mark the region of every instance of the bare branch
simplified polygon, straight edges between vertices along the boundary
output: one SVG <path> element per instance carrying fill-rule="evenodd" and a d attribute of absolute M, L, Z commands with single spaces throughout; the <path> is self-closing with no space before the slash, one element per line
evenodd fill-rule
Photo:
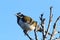
<path fill-rule="evenodd" d="M 36 26 L 34 32 L 35 36 L 35 40 L 39 40 L 38 39 L 36 31 Z"/>
<path fill-rule="evenodd" d="M 52 15 L 53 17 L 52 12 L 52 5 L 50 8 L 50 14 L 48 26 L 47 31 L 45 35 L 46 36 L 47 36 L 49 28 L 50 28 L 50 24 L 52 20 Z"/>
<path fill-rule="evenodd" d="M 60 38 L 54 38 L 56 39 L 52 39 L 55 40 L 60 40 Z"/>
<path fill-rule="evenodd" d="M 44 30 L 44 24 L 45 18 L 43 18 L 43 14 L 41 14 L 40 21 L 41 19 L 41 24 L 42 30 L 43 40 L 45 39 Z"/>
<path fill-rule="evenodd" d="M 60 15 L 55 22 L 53 26 L 53 30 L 52 34 L 50 38 L 50 40 L 52 40 L 53 37 L 56 29 L 56 26 L 57 22 L 60 18 Z"/>
<path fill-rule="evenodd" d="M 26 36 L 31 40 L 33 40 L 28 34 L 26 30 L 23 31 Z"/>

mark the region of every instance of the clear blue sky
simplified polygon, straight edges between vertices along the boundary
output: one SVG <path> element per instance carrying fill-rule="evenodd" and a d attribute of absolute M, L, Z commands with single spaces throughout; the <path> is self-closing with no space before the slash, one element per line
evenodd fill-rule
<path fill-rule="evenodd" d="M 53 18 L 53 22 L 54 22 L 56 18 L 60 15 L 60 0 L 0 0 L 0 40 L 28 40 L 28 39 L 24 34 L 22 30 L 18 25 L 16 21 L 16 16 L 14 14 L 18 13 L 16 12 L 21 12 L 26 15 L 31 17 L 35 20 L 39 22 L 39 17 L 41 13 L 44 13 L 44 17 L 46 18 L 46 26 L 48 23 L 48 21 L 47 21 L 49 17 L 49 7 L 52 6 L 53 6 L 53 16 L 54 14 Z M 34 37 L 34 36 L 33 32 L 28 33 L 30 34 L 33 39 Z M 42 37 L 40 32 L 39 34 L 38 32 L 39 37 L 38 38 L 40 39 Z M 60 21 L 59 23 L 57 26 L 60 26 L 59 24 L 60 24 Z M 60 27 L 59 27 L 59 28 L 60 28 Z"/>

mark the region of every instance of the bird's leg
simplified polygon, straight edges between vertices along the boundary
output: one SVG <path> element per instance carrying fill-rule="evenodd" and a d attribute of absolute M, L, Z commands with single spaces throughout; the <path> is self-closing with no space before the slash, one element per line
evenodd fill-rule
<path fill-rule="evenodd" d="M 23 31 L 26 36 L 27 34 L 27 37 L 31 40 L 33 39 L 28 35 L 26 30 Z"/>

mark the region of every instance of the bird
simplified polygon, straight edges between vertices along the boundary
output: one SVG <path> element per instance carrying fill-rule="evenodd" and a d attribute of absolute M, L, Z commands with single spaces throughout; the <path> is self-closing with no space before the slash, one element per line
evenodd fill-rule
<path fill-rule="evenodd" d="M 38 26 L 37 21 L 34 20 L 30 17 L 25 15 L 20 12 L 19 12 L 17 13 L 16 14 L 17 20 L 17 24 L 22 28 L 25 35 L 27 35 L 31 40 L 32 38 L 28 35 L 28 31 L 29 32 L 33 30 L 35 30 L 36 27 L 36 31 L 41 31 L 41 28 Z"/>

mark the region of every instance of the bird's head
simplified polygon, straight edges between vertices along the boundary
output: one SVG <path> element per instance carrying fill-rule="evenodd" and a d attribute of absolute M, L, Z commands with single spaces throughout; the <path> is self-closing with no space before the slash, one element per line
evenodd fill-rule
<path fill-rule="evenodd" d="M 23 13 L 22 15 L 20 11 L 19 13 L 16 14 L 16 17 L 19 18 L 23 18 L 24 17 Z"/>

